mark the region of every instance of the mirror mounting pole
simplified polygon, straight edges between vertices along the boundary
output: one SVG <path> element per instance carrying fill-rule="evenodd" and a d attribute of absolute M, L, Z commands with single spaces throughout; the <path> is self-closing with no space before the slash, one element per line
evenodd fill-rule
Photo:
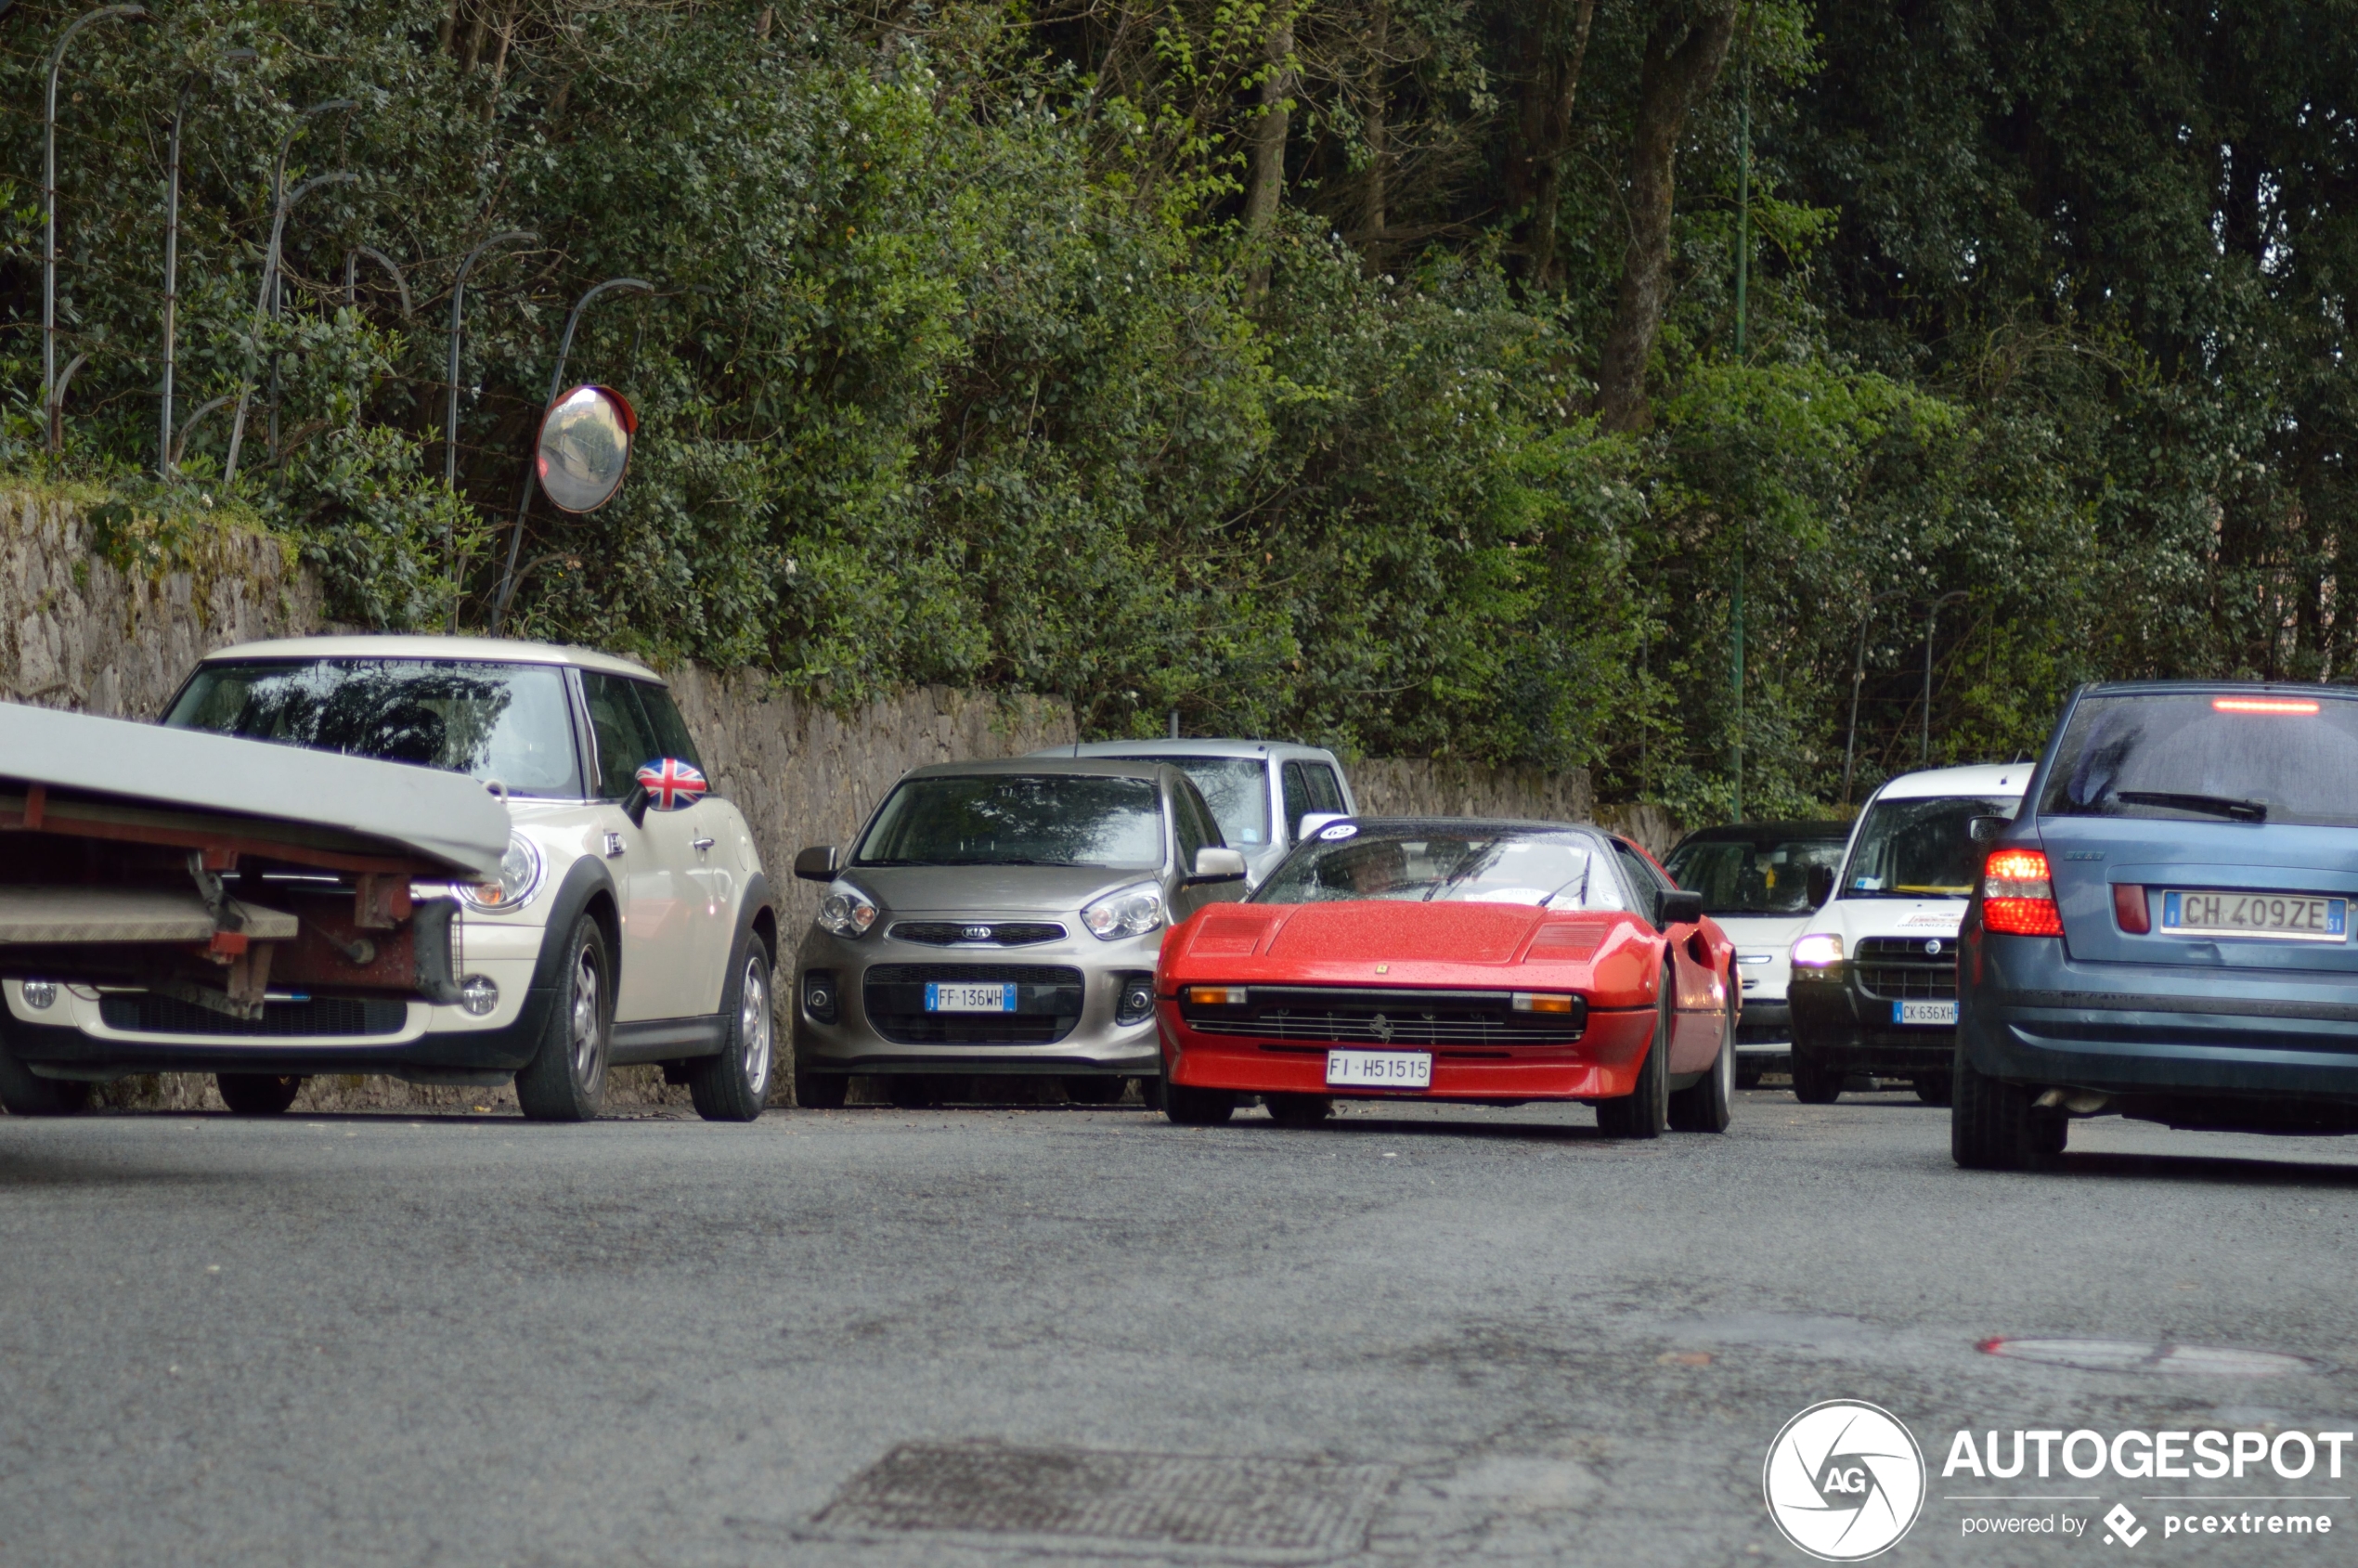
<path fill-rule="evenodd" d="M 516 568 L 525 520 L 536 485 L 537 474 L 534 456 L 528 453 L 524 482 L 511 536 L 501 582 L 491 617 L 490 636 L 499 637 L 516 587 Z M 544 408 L 555 400 L 564 384 L 564 371 L 577 328 L 583 312 L 597 298 L 612 290 L 648 294 L 655 292 L 653 284 L 634 278 L 616 278 L 593 285 L 577 300 L 564 329 Z"/>

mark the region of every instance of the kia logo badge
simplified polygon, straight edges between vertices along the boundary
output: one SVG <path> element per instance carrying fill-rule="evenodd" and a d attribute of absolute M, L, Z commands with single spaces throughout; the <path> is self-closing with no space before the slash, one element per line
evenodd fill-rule
<path fill-rule="evenodd" d="M 989 926 L 967 926 L 963 928 L 962 933 L 964 940 L 971 941 L 986 941 L 991 939 L 994 930 Z"/>

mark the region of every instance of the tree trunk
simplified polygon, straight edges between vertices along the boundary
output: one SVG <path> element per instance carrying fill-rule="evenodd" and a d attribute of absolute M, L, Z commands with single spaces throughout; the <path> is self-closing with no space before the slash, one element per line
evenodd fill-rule
<path fill-rule="evenodd" d="M 1267 246 L 1282 197 L 1286 152 L 1289 128 L 1289 101 L 1292 85 L 1290 68 L 1294 36 L 1290 7 L 1278 14 L 1268 49 L 1268 68 L 1260 88 L 1260 109 L 1253 121 L 1245 214 L 1246 230 L 1255 252 L 1250 275 L 1250 292 L 1256 298 L 1266 290 L 1270 268 Z"/>
<path fill-rule="evenodd" d="M 1715 83 L 1729 51 L 1736 17 L 1734 2 L 1692 16 L 1679 0 L 1665 0 L 1646 41 L 1630 157 L 1628 209 L 1631 230 L 1625 254 L 1614 318 L 1606 341 L 1599 374 L 1600 413 L 1606 429 L 1626 431 L 1641 428 L 1648 418 L 1646 378 L 1651 354 L 1667 302 L 1677 148 L 1690 112 Z"/>
<path fill-rule="evenodd" d="M 1369 92 L 1364 118 L 1369 160 L 1362 204 L 1361 227 L 1363 255 L 1371 269 L 1380 269 L 1384 253 L 1384 233 L 1388 224 L 1388 60 L 1390 0 L 1374 0 L 1369 31 Z"/>
<path fill-rule="evenodd" d="M 1570 150 L 1572 113 L 1595 13 L 1595 0 L 1574 0 L 1567 16 L 1561 7 L 1551 7 L 1540 66 L 1526 101 L 1525 123 L 1533 165 L 1533 225 L 1530 240 L 1531 281 L 1535 289 L 1551 290 L 1557 283 L 1556 246 L 1564 161 Z"/>

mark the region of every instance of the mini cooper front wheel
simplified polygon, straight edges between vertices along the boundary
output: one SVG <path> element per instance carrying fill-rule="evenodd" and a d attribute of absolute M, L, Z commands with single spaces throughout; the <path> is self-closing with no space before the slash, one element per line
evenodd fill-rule
<path fill-rule="evenodd" d="M 613 969 L 603 931 L 595 919 L 586 914 L 577 920 L 567 939 L 556 989 L 538 1050 L 530 1062 L 515 1075 L 519 1108 L 528 1120 L 577 1122 L 596 1118 L 602 1108 L 611 1042 Z"/>
<path fill-rule="evenodd" d="M 774 1022 L 771 988 L 772 966 L 768 948 L 758 936 L 749 934 L 739 960 L 733 1006 L 722 1052 L 691 1061 L 688 1079 L 692 1100 L 700 1116 L 708 1121 L 750 1121 L 758 1118 L 766 1103 L 773 1065 Z"/>

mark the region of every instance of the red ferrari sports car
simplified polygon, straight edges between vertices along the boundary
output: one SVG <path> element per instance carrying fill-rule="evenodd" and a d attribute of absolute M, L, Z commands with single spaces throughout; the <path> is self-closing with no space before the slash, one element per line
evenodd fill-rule
<path fill-rule="evenodd" d="M 1156 980 L 1167 1116 L 1183 1125 L 1224 1121 L 1243 1095 L 1259 1095 L 1276 1121 L 1300 1124 L 1325 1119 L 1337 1097 L 1434 1099 L 1495 1104 L 1555 1099 L 1593 1103 L 1609 1135 L 1651 1139 L 1665 1129 L 1721 1132 L 1730 1117 L 1738 997 L 1730 940 L 1639 847 L 1586 825 L 1461 820 L 1341 821 L 1318 828 L 1247 901 L 1209 904 L 1165 939 Z"/>

